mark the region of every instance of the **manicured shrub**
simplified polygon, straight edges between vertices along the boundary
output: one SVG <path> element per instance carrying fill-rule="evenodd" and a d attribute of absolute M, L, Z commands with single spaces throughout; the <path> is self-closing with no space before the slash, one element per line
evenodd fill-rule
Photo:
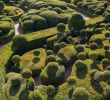
<path fill-rule="evenodd" d="M 73 44 L 74 40 L 72 36 L 69 36 L 68 35 L 67 40 L 69 43 L 69 44 Z"/>
<path fill-rule="evenodd" d="M 72 95 L 72 96 L 74 99 L 75 100 L 82 100 L 83 97 L 83 100 L 88 100 L 89 98 L 89 93 L 85 88 L 81 87 L 77 87 L 74 91 Z"/>
<path fill-rule="evenodd" d="M 110 71 L 106 70 L 105 70 L 102 75 L 103 75 L 103 81 L 108 82 L 110 82 Z"/>
<path fill-rule="evenodd" d="M 80 52 L 84 52 L 84 47 L 83 46 L 79 44 L 79 45 L 76 46 L 75 49 L 78 53 Z"/>
<path fill-rule="evenodd" d="M 95 73 L 99 70 L 93 69 L 90 71 L 90 77 L 93 78 L 94 78 Z"/>
<path fill-rule="evenodd" d="M 86 53 L 82 52 L 78 53 L 77 56 L 78 60 L 85 60 L 87 57 Z"/>
<path fill-rule="evenodd" d="M 80 44 L 80 41 L 78 40 L 76 40 L 72 43 L 76 46 Z"/>
<path fill-rule="evenodd" d="M 37 49 L 36 50 L 35 49 L 33 53 L 35 56 L 39 56 L 40 55 L 40 51 Z"/>
<path fill-rule="evenodd" d="M 110 86 L 109 88 L 108 86 L 104 88 L 103 94 L 104 100 L 109 100 L 110 98 Z"/>
<path fill-rule="evenodd" d="M 89 58 L 92 60 L 96 60 L 98 58 L 98 54 L 95 52 L 90 52 L 89 54 Z"/>
<path fill-rule="evenodd" d="M 99 45 L 102 45 L 102 39 L 101 38 L 97 38 L 93 41 Z"/>
<path fill-rule="evenodd" d="M 79 60 L 78 59 L 75 63 L 75 65 L 78 71 L 79 70 L 83 70 L 87 68 L 87 65 L 83 62 L 85 61 Z"/>
<path fill-rule="evenodd" d="M 59 14 L 54 11 L 44 11 L 39 14 L 39 15 L 45 18 L 48 24 L 48 27 L 54 27 L 59 23 L 60 19 Z"/>
<path fill-rule="evenodd" d="M 106 32 L 105 35 L 106 38 L 110 37 L 110 32 Z"/>
<path fill-rule="evenodd" d="M 14 87 L 19 87 L 21 83 L 21 78 L 18 76 L 16 76 L 12 78 L 11 81 L 11 85 Z"/>
<path fill-rule="evenodd" d="M 46 62 L 48 63 L 51 62 L 56 62 L 56 57 L 53 55 L 49 55 L 47 58 Z"/>
<path fill-rule="evenodd" d="M 97 43 L 91 43 L 90 46 L 91 51 L 92 50 L 96 50 L 98 47 Z"/>
<path fill-rule="evenodd" d="M 5 4 L 3 1 L 0 1 L 0 12 L 2 12 L 4 10 Z"/>
<path fill-rule="evenodd" d="M 20 56 L 18 55 L 14 55 L 12 58 L 12 62 L 16 65 L 20 63 Z"/>
<path fill-rule="evenodd" d="M 45 18 L 42 17 L 37 15 L 33 15 L 31 18 L 31 19 L 34 23 L 34 29 L 37 30 L 35 31 L 44 29 L 48 28 L 47 21 L 46 22 Z"/>
<path fill-rule="evenodd" d="M 103 59 L 102 60 L 102 64 L 104 68 L 105 68 L 110 65 L 110 63 L 109 59 L 105 58 Z"/>
<path fill-rule="evenodd" d="M 73 85 L 76 83 L 76 80 L 74 76 L 70 76 L 69 78 L 68 76 L 67 82 L 68 84 Z"/>
<path fill-rule="evenodd" d="M 53 51 L 51 50 L 47 50 L 46 52 L 47 56 L 54 54 L 53 53 Z"/>
<path fill-rule="evenodd" d="M 12 41 L 12 49 L 15 53 L 16 51 L 23 52 L 25 49 L 26 51 L 27 43 L 27 39 L 22 35 L 18 35 L 14 37 Z"/>
<path fill-rule="evenodd" d="M 62 48 L 66 47 L 66 43 L 65 42 L 61 42 L 59 45 L 61 49 Z"/>
<path fill-rule="evenodd" d="M 57 25 L 57 30 L 61 33 L 65 32 L 66 26 L 64 23 L 60 23 L 58 24 Z"/>
<path fill-rule="evenodd" d="M 44 100 L 42 94 L 37 90 L 30 92 L 29 97 L 28 95 L 28 100 Z"/>
<path fill-rule="evenodd" d="M 59 44 L 55 44 L 54 47 L 54 52 L 57 53 L 60 49 L 60 45 Z"/>
<path fill-rule="evenodd" d="M 33 78 L 29 78 L 27 85 L 27 90 L 34 91 L 35 86 L 35 82 Z"/>
<path fill-rule="evenodd" d="M 99 82 L 103 80 L 102 72 L 98 71 L 94 74 L 94 80 Z"/>
<path fill-rule="evenodd" d="M 49 62 L 51 63 L 48 63 L 47 68 L 46 70 L 48 75 L 53 75 L 57 72 L 58 68 L 59 67 L 57 63 L 53 62 Z"/>
<path fill-rule="evenodd" d="M 23 22 L 23 31 L 25 32 L 29 32 L 35 30 L 33 29 L 34 25 L 34 22 L 31 20 L 27 20 Z"/>
<path fill-rule="evenodd" d="M 55 93 L 55 87 L 52 85 L 48 85 L 46 91 L 48 96 L 53 96 Z"/>
<path fill-rule="evenodd" d="M 22 76 L 22 77 L 28 79 L 32 76 L 32 72 L 30 70 L 26 69 L 24 71 L 23 69 Z"/>
<path fill-rule="evenodd" d="M 60 57 L 64 63 L 68 61 L 68 60 L 64 53 L 60 52 L 62 53 L 58 53 L 58 57 Z"/>
<path fill-rule="evenodd" d="M 59 15 L 62 11 L 62 9 L 58 7 L 54 7 L 56 8 L 53 8 L 53 11 L 57 12 Z"/>
<path fill-rule="evenodd" d="M 105 17 L 105 21 L 108 22 L 110 22 L 110 14 L 109 13 L 104 16 Z"/>
<path fill-rule="evenodd" d="M 83 17 L 78 13 L 73 13 L 69 19 L 68 22 L 68 26 L 70 30 L 75 29 L 79 30 L 83 28 L 85 25 L 85 21 Z"/>

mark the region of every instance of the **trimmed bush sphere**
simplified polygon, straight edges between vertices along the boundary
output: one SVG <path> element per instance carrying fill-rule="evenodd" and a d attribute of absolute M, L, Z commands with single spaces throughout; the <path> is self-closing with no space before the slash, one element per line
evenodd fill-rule
<path fill-rule="evenodd" d="M 47 21 L 46 22 L 45 18 L 42 17 L 37 15 L 33 15 L 31 18 L 31 19 L 34 23 L 34 29 L 37 30 L 35 31 L 44 29 L 48 28 Z"/>
<path fill-rule="evenodd" d="M 78 53 L 80 52 L 84 52 L 84 47 L 83 46 L 79 44 L 79 46 L 78 44 L 75 48 Z"/>
<path fill-rule="evenodd" d="M 48 63 L 51 62 L 56 62 L 56 57 L 53 55 L 49 55 L 47 58 L 46 62 Z"/>
<path fill-rule="evenodd" d="M 35 56 L 39 56 L 40 55 L 40 51 L 36 49 L 36 51 L 35 49 L 33 53 Z"/>
<path fill-rule="evenodd" d="M 48 96 L 53 96 L 55 93 L 55 87 L 52 85 L 48 85 L 46 91 Z"/>
<path fill-rule="evenodd" d="M 0 1 L 0 12 L 2 12 L 5 6 L 5 3 L 2 1 Z"/>
<path fill-rule="evenodd" d="M 90 77 L 93 78 L 95 74 L 98 70 L 94 69 L 93 68 L 90 72 Z"/>
<path fill-rule="evenodd" d="M 39 15 L 46 19 L 47 23 L 48 23 L 48 27 L 54 27 L 59 23 L 60 19 L 59 14 L 54 11 L 44 11 L 39 14 Z"/>
<path fill-rule="evenodd" d="M 105 68 L 110 65 L 110 63 L 109 59 L 105 58 L 103 59 L 102 60 L 102 64 L 104 68 Z"/>
<path fill-rule="evenodd" d="M 32 74 L 31 70 L 25 69 L 24 69 L 22 73 L 22 77 L 27 79 L 31 77 L 32 75 Z"/>
<path fill-rule="evenodd" d="M 85 61 L 79 60 L 78 59 L 75 63 L 76 68 L 79 70 L 82 70 L 88 67 L 87 66 L 84 62 Z"/>
<path fill-rule="evenodd" d="M 94 74 L 94 80 L 99 82 L 103 80 L 102 72 L 98 71 Z"/>
<path fill-rule="evenodd" d="M 67 79 L 67 83 L 71 85 L 74 85 L 76 82 L 76 80 L 74 76 L 71 76 Z"/>
<path fill-rule="evenodd" d="M 19 64 L 20 60 L 20 56 L 18 55 L 14 55 L 12 58 L 12 62 L 15 64 Z"/>
<path fill-rule="evenodd" d="M 40 92 L 36 90 L 37 91 L 34 91 L 30 92 L 29 97 L 28 95 L 28 100 L 44 100 L 43 97 Z"/>
<path fill-rule="evenodd" d="M 14 37 L 12 41 L 12 49 L 14 52 L 18 51 L 22 52 L 26 49 L 27 43 L 27 39 L 22 35 L 18 35 Z"/>
<path fill-rule="evenodd" d="M 110 22 L 110 14 L 109 13 L 104 16 L 105 17 L 105 21 L 108 22 Z"/>
<path fill-rule="evenodd" d="M 78 53 L 77 56 L 78 60 L 86 60 L 87 56 L 86 53 L 82 52 Z"/>
<path fill-rule="evenodd" d="M 83 28 L 85 25 L 85 21 L 83 17 L 78 13 L 73 13 L 69 19 L 68 24 L 69 29 L 72 30 L 70 29 L 75 29 L 79 30 Z"/>
<path fill-rule="evenodd" d="M 77 87 L 74 91 L 72 95 L 72 96 L 74 99 L 75 100 L 83 100 L 81 99 L 85 100 L 88 100 L 89 98 L 89 93 L 85 88 L 81 87 Z"/>
<path fill-rule="evenodd" d="M 90 46 L 91 51 L 92 50 L 96 50 L 98 47 L 97 43 L 91 43 Z"/>
<path fill-rule="evenodd" d="M 57 25 L 57 30 L 62 33 L 65 32 L 66 26 L 64 23 L 60 23 L 58 24 Z"/>

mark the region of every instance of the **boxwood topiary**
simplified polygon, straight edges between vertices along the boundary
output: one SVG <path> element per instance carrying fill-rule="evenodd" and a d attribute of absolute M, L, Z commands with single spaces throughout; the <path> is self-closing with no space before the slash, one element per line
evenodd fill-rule
<path fill-rule="evenodd" d="M 69 78 L 68 76 L 67 82 L 68 84 L 73 85 L 76 83 L 76 80 L 74 76 L 70 76 Z"/>
<path fill-rule="evenodd" d="M 55 93 L 55 87 L 52 85 L 48 85 L 46 91 L 48 96 L 53 96 Z"/>
<path fill-rule="evenodd" d="M 48 27 L 54 27 L 60 22 L 60 18 L 59 14 L 54 11 L 44 11 L 39 14 L 39 15 L 45 18 L 48 24 Z"/>
<path fill-rule="evenodd" d="M 78 60 L 85 60 L 87 57 L 86 53 L 82 52 L 78 53 L 77 56 Z"/>
<path fill-rule="evenodd" d="M 83 46 L 79 44 L 79 45 L 76 46 L 75 49 L 78 53 L 80 52 L 84 52 L 84 47 Z"/>

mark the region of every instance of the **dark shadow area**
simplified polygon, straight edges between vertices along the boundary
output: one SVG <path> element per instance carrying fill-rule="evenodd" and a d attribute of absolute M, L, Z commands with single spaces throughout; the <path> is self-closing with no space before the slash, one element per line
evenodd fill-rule
<path fill-rule="evenodd" d="M 92 79 L 91 81 L 91 85 L 94 90 L 101 94 L 103 93 L 103 89 L 100 83 Z"/>
<path fill-rule="evenodd" d="M 98 61 L 94 61 L 91 65 L 91 69 L 101 70 L 100 69 L 98 65 L 101 63 Z"/>
<path fill-rule="evenodd" d="M 15 87 L 11 86 L 9 90 L 9 92 L 10 96 L 14 96 L 19 92 L 20 88 L 20 85 L 19 87 Z"/>
<path fill-rule="evenodd" d="M 76 76 L 80 79 L 84 79 L 85 78 L 88 71 L 87 72 L 87 68 L 80 70 L 76 70 Z"/>
<path fill-rule="evenodd" d="M 41 60 L 38 58 L 34 58 L 32 62 L 35 64 L 39 62 Z"/>
<path fill-rule="evenodd" d="M 25 89 L 21 91 L 19 95 L 19 100 L 28 100 L 29 90 L 27 90 Z"/>

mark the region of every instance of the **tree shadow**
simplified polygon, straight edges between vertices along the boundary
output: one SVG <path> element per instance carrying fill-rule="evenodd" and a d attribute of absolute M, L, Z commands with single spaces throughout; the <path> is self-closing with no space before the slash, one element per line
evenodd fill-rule
<path fill-rule="evenodd" d="M 103 93 L 103 89 L 100 83 L 92 79 L 91 81 L 91 85 L 94 90 L 101 94 Z"/>
<path fill-rule="evenodd" d="M 76 76 L 80 79 L 84 79 L 85 78 L 88 71 L 87 72 L 87 67 L 84 69 L 80 70 L 76 70 Z"/>
<path fill-rule="evenodd" d="M 10 96 L 14 96 L 19 92 L 20 88 L 20 85 L 19 87 L 15 87 L 11 86 L 9 90 L 9 92 Z"/>
<path fill-rule="evenodd" d="M 28 100 L 28 96 L 30 92 L 28 92 L 30 91 L 25 89 L 21 91 L 19 95 L 19 100 Z"/>

